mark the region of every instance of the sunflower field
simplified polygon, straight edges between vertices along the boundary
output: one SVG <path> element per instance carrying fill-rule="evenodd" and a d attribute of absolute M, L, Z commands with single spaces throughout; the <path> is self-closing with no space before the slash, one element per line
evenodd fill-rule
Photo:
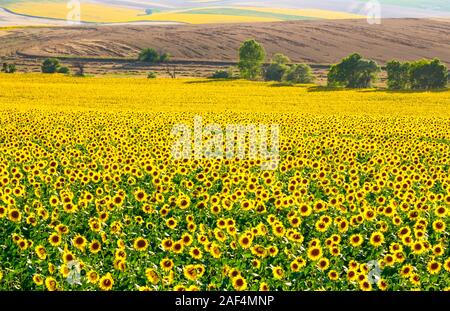
<path fill-rule="evenodd" d="M 60 75 L 25 74 L 3 75 L 0 83 L 0 290 L 403 290 L 448 290 L 450 285 L 449 213 L 450 209 L 450 92 L 391 92 L 379 90 L 348 90 L 334 91 L 312 86 L 280 86 L 264 82 L 96 77 L 79 78 Z M 183 123 L 192 126 L 194 115 L 201 115 L 204 121 L 224 126 L 228 124 L 280 124 L 280 162 L 275 171 L 260 170 L 259 160 L 241 159 L 206 159 L 174 160 L 171 155 L 173 124 Z M 380 269 L 375 283 L 371 277 L 374 261 Z"/>

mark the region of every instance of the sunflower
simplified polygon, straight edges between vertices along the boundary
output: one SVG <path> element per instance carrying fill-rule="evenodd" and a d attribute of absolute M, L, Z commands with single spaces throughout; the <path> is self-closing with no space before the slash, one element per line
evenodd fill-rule
<path fill-rule="evenodd" d="M 278 280 L 282 279 L 284 276 L 284 271 L 282 267 L 280 266 L 276 266 L 272 267 L 272 273 L 274 278 Z"/>
<path fill-rule="evenodd" d="M 330 270 L 328 274 L 328 277 L 331 281 L 335 281 L 339 279 L 339 273 L 335 270 Z"/>
<path fill-rule="evenodd" d="M 240 236 L 238 242 L 239 240 L 239 244 L 243 249 L 247 249 L 250 248 L 252 243 L 252 239 L 246 234 L 244 234 Z"/>
<path fill-rule="evenodd" d="M 36 285 L 40 286 L 43 285 L 44 281 L 43 277 L 42 276 L 38 274 L 34 274 L 33 277 L 33 281 Z M 1 277 L 0 279 L 1 281 Z"/>
<path fill-rule="evenodd" d="M 317 265 L 320 270 L 324 271 L 328 269 L 330 264 L 329 260 L 326 258 L 325 257 L 321 258 L 318 262 Z"/>
<path fill-rule="evenodd" d="M 267 283 L 265 282 L 261 282 L 259 287 L 259 291 L 269 291 L 269 287 Z"/>
<path fill-rule="evenodd" d="M 99 279 L 99 286 L 103 291 L 107 291 L 111 290 L 114 284 L 114 281 L 110 273 L 107 273 L 107 274 Z"/>
<path fill-rule="evenodd" d="M 145 271 L 145 274 L 147 278 L 147 280 L 153 284 L 157 284 L 159 281 L 159 277 L 155 269 L 151 268 L 147 268 Z"/>
<path fill-rule="evenodd" d="M 232 279 L 232 284 L 234 289 L 238 291 L 242 291 L 247 289 L 247 283 L 245 279 L 241 276 L 240 275 Z"/>
<path fill-rule="evenodd" d="M 446 228 L 446 226 L 445 222 L 440 219 L 433 221 L 433 227 L 434 231 L 439 232 L 444 232 Z"/>
<path fill-rule="evenodd" d="M 21 213 L 18 209 L 14 208 L 13 208 L 9 210 L 8 215 L 9 220 L 13 221 L 14 222 L 20 222 L 22 218 L 22 214 Z"/>
<path fill-rule="evenodd" d="M 135 239 L 133 245 L 134 249 L 138 251 L 145 251 L 148 247 L 148 241 L 145 239 L 141 237 L 139 237 Z"/>
<path fill-rule="evenodd" d="M 384 242 L 384 235 L 380 232 L 373 232 L 370 238 L 370 242 L 374 247 L 378 247 L 382 245 Z"/>
<path fill-rule="evenodd" d="M 78 234 L 72 239 L 72 243 L 74 247 L 82 251 L 84 251 L 84 250 L 86 246 L 87 241 L 85 237 L 79 234 Z"/>
<path fill-rule="evenodd" d="M 318 247 L 310 247 L 308 250 L 308 258 L 313 261 L 315 261 L 319 260 L 322 256 L 323 255 L 322 248 Z"/>
<path fill-rule="evenodd" d="M 176 222 L 175 218 L 172 217 L 166 220 L 166 224 L 170 229 L 174 229 L 177 225 L 177 220 Z"/>
<path fill-rule="evenodd" d="M 432 275 L 438 274 L 440 272 L 442 265 L 442 264 L 434 260 L 431 260 L 427 265 L 427 271 Z"/>
<path fill-rule="evenodd" d="M 358 246 L 362 245 L 363 241 L 363 236 L 360 234 L 354 234 L 352 235 L 351 235 L 349 240 L 351 245 L 354 247 L 358 247 Z"/>
<path fill-rule="evenodd" d="M 41 245 L 39 245 L 35 247 L 35 251 L 37 255 L 40 260 L 45 260 L 47 256 L 47 253 L 45 247 Z"/>
<path fill-rule="evenodd" d="M 377 283 L 378 288 L 382 291 L 384 291 L 388 289 L 388 285 L 386 280 L 382 279 L 380 279 Z"/>
<path fill-rule="evenodd" d="M 450 257 L 446 259 L 444 263 L 444 269 L 448 272 L 450 273 Z"/>
<path fill-rule="evenodd" d="M 190 249 L 189 254 L 190 254 L 192 258 L 196 259 L 200 259 L 202 258 L 202 254 L 201 250 L 197 247 L 194 247 Z"/>
<path fill-rule="evenodd" d="M 45 280 L 45 285 L 48 291 L 54 291 L 58 289 L 58 284 L 56 280 L 52 277 L 47 277 Z"/>
<path fill-rule="evenodd" d="M 179 254 L 183 252 L 184 248 L 184 246 L 182 242 L 180 241 L 178 241 L 174 243 L 172 249 L 171 249 L 174 253 Z"/>
<path fill-rule="evenodd" d="M 165 258 L 161 260 L 160 264 L 161 268 L 165 271 L 169 271 L 173 268 L 174 264 L 172 260 L 167 258 Z"/>
<path fill-rule="evenodd" d="M 371 291 L 372 289 L 372 285 L 366 280 L 364 280 L 360 282 L 359 285 L 360 290 L 365 291 Z"/>
<path fill-rule="evenodd" d="M 92 270 L 88 271 L 87 274 L 88 282 L 92 284 L 96 284 L 99 279 L 99 277 L 98 273 Z"/>
<path fill-rule="evenodd" d="M 101 243 L 97 240 L 93 240 L 89 245 L 89 249 L 91 253 L 96 254 L 101 251 Z"/>

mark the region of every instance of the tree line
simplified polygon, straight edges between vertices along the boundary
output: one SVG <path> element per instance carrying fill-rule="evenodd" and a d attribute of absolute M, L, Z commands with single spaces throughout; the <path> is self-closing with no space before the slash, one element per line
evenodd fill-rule
<path fill-rule="evenodd" d="M 280 53 L 274 54 L 269 63 L 266 63 L 266 52 L 263 46 L 252 38 L 243 42 L 238 51 L 239 60 L 237 66 L 240 75 L 235 76 L 233 69 L 216 71 L 211 77 L 220 79 L 241 78 L 251 80 L 262 79 L 266 81 L 275 81 L 296 84 L 312 84 L 315 80 L 311 67 L 303 63 L 294 64 L 287 56 Z M 438 59 L 422 59 L 410 62 L 401 62 L 397 60 L 393 60 L 387 63 L 385 68 L 387 73 L 387 87 L 391 90 L 421 90 L 442 89 L 447 86 L 449 75 L 447 67 Z M 327 86 L 332 87 L 359 88 L 368 88 L 372 86 L 381 71 L 381 67 L 373 60 L 363 58 L 359 53 L 353 53 L 343 59 L 338 63 L 331 66 L 327 76 Z M 145 48 L 139 54 L 136 60 L 153 64 L 166 64 L 166 71 L 172 78 L 176 78 L 176 70 L 175 66 L 169 67 L 170 55 L 166 53 L 158 53 L 155 49 Z M 42 73 L 70 73 L 70 68 L 62 65 L 57 58 L 48 58 L 43 61 L 41 68 Z M 10 63 L 3 63 L 1 71 L 7 73 L 14 73 L 16 69 L 15 65 Z M 75 75 L 84 76 L 84 67 L 81 62 L 74 65 L 78 70 Z M 147 78 L 157 78 L 156 72 L 150 72 Z"/>
<path fill-rule="evenodd" d="M 262 78 L 267 81 L 284 81 L 294 83 L 312 83 L 314 79 L 311 68 L 306 64 L 292 64 L 288 57 L 282 54 L 275 54 L 268 65 L 265 64 L 266 54 L 263 46 L 254 40 L 247 40 L 240 46 L 238 67 L 241 78 L 253 80 Z M 411 62 L 402 62 L 395 60 L 388 62 L 386 66 L 388 88 L 392 90 L 420 90 L 441 89 L 447 86 L 449 74 L 446 66 L 438 59 L 427 60 L 423 59 Z M 331 66 L 327 76 L 327 83 L 329 87 L 361 88 L 367 88 L 371 87 L 381 71 L 381 67 L 373 60 L 365 59 L 358 53 L 354 53 Z M 223 71 L 217 71 L 213 77 L 220 78 L 229 78 L 230 74 Z"/>

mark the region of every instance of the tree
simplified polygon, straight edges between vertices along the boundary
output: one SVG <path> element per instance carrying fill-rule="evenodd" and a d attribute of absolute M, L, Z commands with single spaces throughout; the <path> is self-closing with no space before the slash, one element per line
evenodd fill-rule
<path fill-rule="evenodd" d="M 74 74 L 77 76 L 83 77 L 84 75 L 84 64 L 82 62 L 78 62 L 74 64 L 74 67 L 78 69 L 78 71 Z"/>
<path fill-rule="evenodd" d="M 448 70 L 446 66 L 441 63 L 439 59 L 427 60 L 423 59 L 412 63 L 410 67 L 410 83 L 412 89 L 436 89 L 445 88 L 447 84 L 448 80 Z"/>
<path fill-rule="evenodd" d="M 16 72 L 16 68 L 15 64 L 9 63 L 5 63 L 7 62 L 3 63 L 2 69 L 1 71 L 5 73 L 12 73 Z"/>
<path fill-rule="evenodd" d="M 170 54 L 168 53 L 164 53 L 160 54 L 159 58 L 159 62 L 164 63 L 164 62 L 168 62 L 170 59 Z"/>
<path fill-rule="evenodd" d="M 240 71 L 241 77 L 248 79 L 256 79 L 261 73 L 261 67 L 265 59 L 266 55 L 265 51 L 261 44 L 260 44 L 254 40 L 248 40 L 243 43 L 239 49 L 239 58 L 238 67 Z"/>
<path fill-rule="evenodd" d="M 283 78 L 286 72 L 289 68 L 288 64 L 290 63 L 290 59 L 286 56 L 282 54 L 278 53 L 273 56 L 271 63 L 264 71 L 264 79 L 267 81 L 282 81 Z"/>
<path fill-rule="evenodd" d="M 67 74 L 71 71 L 70 70 L 69 68 L 65 66 L 60 66 L 62 67 L 59 67 L 57 72 L 60 73 Z"/>
<path fill-rule="evenodd" d="M 157 74 L 155 72 L 151 71 L 150 71 L 147 76 L 147 78 L 152 79 L 153 79 L 157 78 Z"/>
<path fill-rule="evenodd" d="M 42 64 L 41 69 L 42 73 L 56 73 L 60 67 L 60 64 L 58 59 L 52 58 L 46 58 Z"/>
<path fill-rule="evenodd" d="M 140 61 L 154 63 L 158 63 L 160 60 L 160 56 L 156 50 L 152 48 L 144 48 L 140 53 L 138 57 L 139 62 Z"/>
<path fill-rule="evenodd" d="M 410 63 L 406 62 L 402 63 L 396 60 L 391 60 L 393 61 L 388 62 L 386 68 L 388 77 L 387 84 L 389 89 L 394 90 L 403 90 L 409 88 L 410 76 Z"/>
<path fill-rule="evenodd" d="M 227 79 L 232 78 L 232 72 L 229 70 L 216 70 L 211 76 L 211 78 L 216 79 Z"/>
<path fill-rule="evenodd" d="M 153 11 L 152 9 L 149 8 L 145 9 L 146 16 L 147 15 L 152 15 Z"/>
<path fill-rule="evenodd" d="M 297 64 L 290 67 L 290 68 L 286 74 L 285 80 L 292 83 L 311 83 L 314 81 L 314 77 L 312 73 L 311 67 L 306 64 Z"/>
<path fill-rule="evenodd" d="M 375 61 L 364 59 L 358 53 L 354 53 L 344 59 L 338 64 L 332 66 L 328 75 L 328 84 L 331 86 L 342 86 L 350 88 L 365 88 L 370 87 L 372 82 L 376 79 L 376 75 L 380 70 L 380 68 Z"/>

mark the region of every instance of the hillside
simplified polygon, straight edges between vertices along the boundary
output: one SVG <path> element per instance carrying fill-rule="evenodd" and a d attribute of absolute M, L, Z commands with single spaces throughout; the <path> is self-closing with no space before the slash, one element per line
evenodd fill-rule
<path fill-rule="evenodd" d="M 254 38 L 264 44 L 269 56 L 277 52 L 283 52 L 295 61 L 301 61 L 315 64 L 332 63 L 355 51 L 382 63 L 394 58 L 408 60 L 426 57 L 438 57 L 450 65 L 450 42 L 448 38 L 450 31 L 450 23 L 441 20 L 421 19 L 386 19 L 379 25 L 370 25 L 364 20 L 295 21 L 267 23 L 163 26 L 133 26 L 129 25 L 107 26 L 92 26 L 53 28 L 18 28 L 0 32 L 1 40 L 0 55 L 16 56 L 16 54 L 32 56 L 56 56 L 65 55 L 86 57 L 123 58 L 135 58 L 139 50 L 145 47 L 153 47 L 161 51 L 169 52 L 175 60 L 216 61 L 236 61 L 237 55 L 236 51 L 242 41 L 249 38 Z"/>

